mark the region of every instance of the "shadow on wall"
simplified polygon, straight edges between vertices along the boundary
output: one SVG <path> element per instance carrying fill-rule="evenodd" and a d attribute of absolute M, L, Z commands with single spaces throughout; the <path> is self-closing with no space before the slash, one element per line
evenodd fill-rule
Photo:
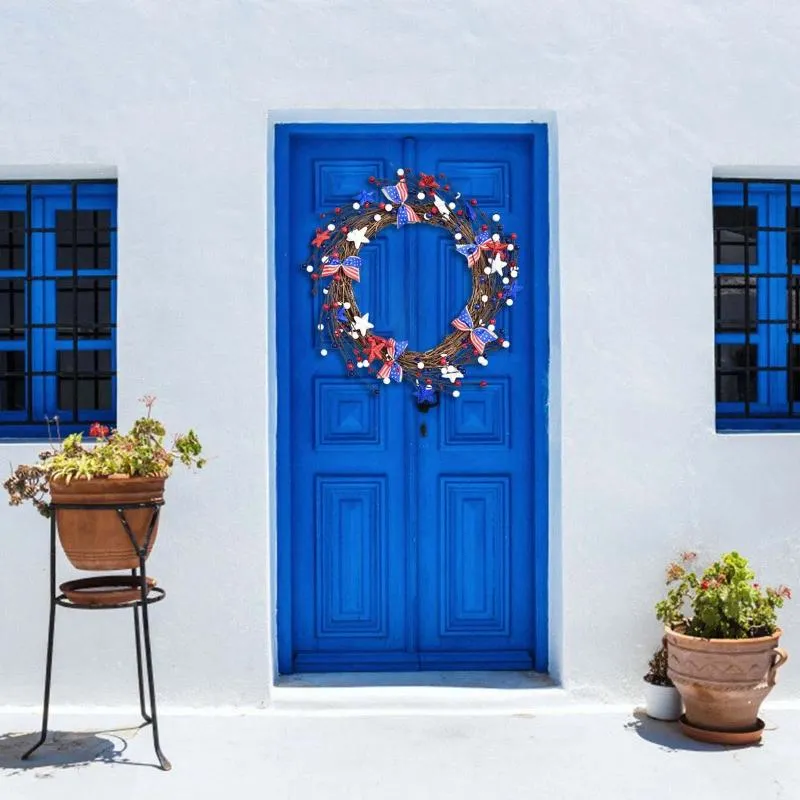
<path fill-rule="evenodd" d="M 38 741 L 40 733 L 9 733 L 0 735 L 0 769 L 9 775 L 36 769 L 52 774 L 57 770 L 79 767 L 95 762 L 144 766 L 154 766 L 131 761 L 124 756 L 130 740 L 140 729 L 135 727 L 129 729 L 89 732 L 55 731 L 49 733 L 47 740 L 26 762 L 20 756 Z"/>

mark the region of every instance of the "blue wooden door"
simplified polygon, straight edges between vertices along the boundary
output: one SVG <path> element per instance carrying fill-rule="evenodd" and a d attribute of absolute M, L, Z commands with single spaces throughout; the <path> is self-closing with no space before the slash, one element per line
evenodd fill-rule
<path fill-rule="evenodd" d="M 282 673 L 302 671 L 452 669 L 546 669 L 546 526 L 547 212 L 546 133 L 544 126 L 432 125 L 278 125 L 276 136 L 279 562 L 279 666 Z M 372 384 L 348 376 L 335 350 L 325 359 L 316 346 L 316 309 L 302 265 L 321 213 L 350 205 L 371 176 L 391 178 L 399 167 L 446 175 L 451 186 L 502 217 L 507 230 L 516 232 L 524 249 L 518 303 L 497 322 L 513 345 L 479 368 L 485 388 L 463 388 L 460 398 L 443 398 L 439 406 L 423 414 L 414 404 L 407 386 Z M 369 312 L 377 333 L 408 340 L 414 349 L 426 350 L 444 336 L 470 293 L 469 274 L 445 231 L 422 224 L 387 230 L 359 252 L 364 262 L 357 291 L 361 310 Z"/>

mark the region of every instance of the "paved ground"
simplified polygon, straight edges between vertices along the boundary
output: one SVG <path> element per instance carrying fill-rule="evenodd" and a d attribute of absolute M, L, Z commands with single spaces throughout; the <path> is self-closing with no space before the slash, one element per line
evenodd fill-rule
<path fill-rule="evenodd" d="M 111 729 L 113 723 L 131 723 L 135 716 L 54 716 L 54 741 L 30 762 L 20 762 L 19 755 L 33 740 L 38 719 L 34 715 L 0 714 L 0 776 L 0 799 L 5 800 L 52 798 L 75 800 L 106 797 L 157 800 L 259 798 L 274 800 L 381 800 L 385 798 L 453 800 L 571 799 L 648 800 L 689 797 L 709 800 L 747 798 L 800 798 L 800 711 L 774 710 L 763 713 L 767 727 L 762 746 L 737 749 L 698 744 L 682 737 L 675 725 L 648 720 L 637 713 L 573 711 L 479 716 L 419 714 L 413 716 L 343 715 L 336 713 L 263 712 L 244 716 L 162 716 L 162 744 L 174 767 L 168 774 L 154 768 L 149 729 Z"/>

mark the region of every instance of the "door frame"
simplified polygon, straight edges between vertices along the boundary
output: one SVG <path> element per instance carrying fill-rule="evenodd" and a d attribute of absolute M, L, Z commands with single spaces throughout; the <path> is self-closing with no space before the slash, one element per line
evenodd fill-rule
<path fill-rule="evenodd" d="M 292 267 L 287 233 L 290 227 L 290 155 L 293 138 L 305 135 L 363 132 L 369 128 L 387 134 L 406 135 L 410 132 L 495 135 L 509 134 L 530 136 L 532 143 L 532 185 L 534 200 L 530 225 L 533 233 L 530 248 L 537 269 L 530 271 L 525 305 L 538 322 L 533 327 L 533 420 L 534 438 L 532 479 L 535 511 L 531 574 L 534 581 L 534 671 L 547 673 L 549 664 L 549 426 L 548 401 L 550 377 L 550 203 L 549 124 L 528 122 L 410 122 L 337 122 L 276 122 L 271 128 L 274 142 L 272 192 L 274 230 L 269 242 L 274 264 L 274 297 L 266 298 L 273 321 L 276 308 L 286 307 L 289 285 L 282 277 L 290 274 Z M 275 422 L 276 454 L 272 527 L 277 533 L 277 548 L 270 571 L 276 608 L 275 617 L 277 628 L 271 637 L 277 651 L 274 666 L 275 675 L 292 674 L 293 638 L 292 580 L 292 502 L 290 433 L 292 429 L 290 381 L 277 379 L 281 366 L 289 364 L 289 337 L 278 337 L 272 324 L 274 346 L 270 350 L 277 363 L 270 382 L 278 391 L 268 391 L 269 408 Z"/>

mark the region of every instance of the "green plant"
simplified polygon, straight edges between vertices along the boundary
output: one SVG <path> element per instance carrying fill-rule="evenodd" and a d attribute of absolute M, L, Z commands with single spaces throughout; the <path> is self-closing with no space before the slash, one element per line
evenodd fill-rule
<path fill-rule="evenodd" d="M 49 485 L 52 480 L 68 483 L 76 479 L 89 480 L 93 478 L 115 476 L 142 477 L 168 477 L 176 460 L 190 467 L 202 468 L 206 462 L 201 456 L 203 447 L 194 431 L 175 436 L 170 447 L 164 447 L 166 431 L 162 423 L 151 417 L 155 398 L 147 396 L 142 399 L 148 413 L 134 422 L 129 432 L 124 434 L 97 423 L 91 426 L 89 433 L 96 441 L 90 446 L 85 446 L 82 432 L 68 435 L 60 445 L 54 444 L 52 449 L 42 452 L 37 464 L 17 466 L 3 485 L 9 495 L 10 505 L 17 506 L 29 500 L 43 516 L 50 516 Z"/>
<path fill-rule="evenodd" d="M 648 673 L 644 676 L 644 680 L 655 685 L 669 687 L 675 686 L 667 674 L 668 660 L 666 647 L 663 644 L 653 655 L 649 662 L 649 666 Z"/>
<path fill-rule="evenodd" d="M 768 587 L 762 589 L 746 559 L 736 552 L 726 553 L 708 567 L 699 576 L 694 565 L 696 554 L 689 552 L 682 554 L 680 561 L 671 563 L 667 569 L 666 584 L 671 587 L 666 597 L 656 605 L 656 616 L 667 626 L 674 629 L 679 628 L 688 635 L 706 638 L 739 639 L 770 635 L 777 629 L 777 611 L 791 595 L 790 589 L 782 585 L 776 588 Z M 685 615 L 688 608 L 691 615 Z"/>

